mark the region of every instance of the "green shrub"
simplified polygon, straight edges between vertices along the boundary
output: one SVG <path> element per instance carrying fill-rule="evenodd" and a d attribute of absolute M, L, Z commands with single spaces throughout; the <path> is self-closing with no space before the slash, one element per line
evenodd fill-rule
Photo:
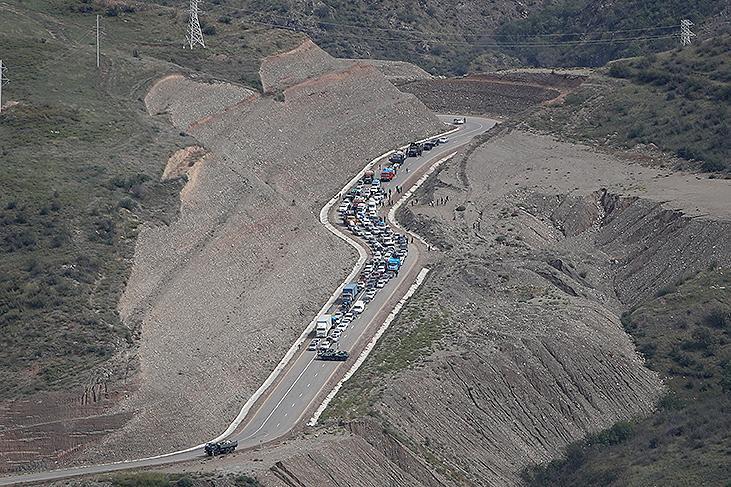
<path fill-rule="evenodd" d="M 714 309 L 709 312 L 704 316 L 702 320 L 702 324 L 714 328 L 723 330 L 728 329 L 731 322 L 731 313 L 722 311 L 721 309 Z"/>

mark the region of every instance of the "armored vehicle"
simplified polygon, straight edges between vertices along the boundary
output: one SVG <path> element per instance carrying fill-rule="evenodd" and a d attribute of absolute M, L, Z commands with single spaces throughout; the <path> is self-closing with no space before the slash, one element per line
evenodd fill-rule
<path fill-rule="evenodd" d="M 230 453 L 234 451 L 238 445 L 238 442 L 233 440 L 226 440 L 218 442 L 207 443 L 204 448 L 207 455 L 212 456 Z"/>

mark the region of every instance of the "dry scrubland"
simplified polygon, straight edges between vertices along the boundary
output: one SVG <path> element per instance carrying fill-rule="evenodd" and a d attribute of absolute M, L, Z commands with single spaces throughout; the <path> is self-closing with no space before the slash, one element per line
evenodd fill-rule
<path fill-rule="evenodd" d="M 183 193 L 180 218 L 168 226 L 147 227 L 137 243 L 133 271 L 119 308 L 124 320 L 142 320 L 139 391 L 119 407 L 136 414 L 123 430 L 112 434 L 96 450 L 113 449 L 116 458 L 160 453 L 202 442 L 222 431 L 268 374 L 345 275 L 355 259 L 350 250 L 319 225 L 319 207 L 371 158 L 406 140 L 441 131 L 443 126 L 415 97 L 398 92 L 375 68 L 336 61 L 309 41 L 295 51 L 263 60 L 261 76 L 265 92 L 277 92 L 276 96 L 259 96 L 244 88 L 224 83 L 205 83 L 174 75 L 155 83 L 145 100 L 151 116 L 169 118 L 178 129 L 192 134 L 209 153 L 193 161 Z"/>
<path fill-rule="evenodd" d="M 504 129 L 502 133 L 452 160 L 418 196 L 420 204 L 402 211 L 401 219 L 445 251 L 423 290 L 410 303 L 361 370 L 342 391 L 326 415 L 351 431 L 353 447 L 364 438 L 372 447 L 357 458 L 328 455 L 325 447 L 284 461 L 272 469 L 281 485 L 299 485 L 283 479 L 323 478 L 326 470 L 341 472 L 383 465 L 378 474 L 406 485 L 516 485 L 523 468 L 558 457 L 568 444 L 622 420 L 651 413 L 664 388 L 657 374 L 649 370 L 620 323 L 621 311 L 653 297 L 660 289 L 698 271 L 731 262 L 731 188 L 729 182 L 644 167 L 545 137 Z M 433 207 L 423 203 L 449 196 L 449 203 Z M 352 485 L 364 485 L 351 476 Z"/>

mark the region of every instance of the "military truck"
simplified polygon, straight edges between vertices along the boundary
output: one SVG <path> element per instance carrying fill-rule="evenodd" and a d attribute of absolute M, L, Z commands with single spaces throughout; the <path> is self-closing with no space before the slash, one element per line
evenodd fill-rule
<path fill-rule="evenodd" d="M 204 448 L 207 455 L 212 456 L 223 454 L 227 454 L 234 451 L 238 445 L 238 441 L 232 440 L 225 440 L 219 442 L 207 443 Z"/>
<path fill-rule="evenodd" d="M 346 361 L 349 357 L 349 352 L 337 350 L 330 348 L 319 352 L 317 358 L 321 360 L 330 361 Z"/>
<path fill-rule="evenodd" d="M 417 157 L 422 155 L 423 150 L 423 146 L 421 143 L 413 142 L 408 146 L 407 153 L 408 157 Z"/>

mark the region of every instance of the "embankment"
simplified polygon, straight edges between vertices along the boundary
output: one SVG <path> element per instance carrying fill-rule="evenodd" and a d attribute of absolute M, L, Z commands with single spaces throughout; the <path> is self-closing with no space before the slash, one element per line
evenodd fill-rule
<path fill-rule="evenodd" d="M 205 83 L 174 75 L 160 80 L 145 97 L 150 115 L 168 118 L 177 128 L 195 137 L 208 153 L 188 176 L 179 218 L 168 226 L 148 227 L 140 234 L 133 271 L 119 308 L 124 320 L 141 320 L 139 390 L 119 408 L 134 415 L 123 431 L 115 432 L 100 445 L 92 459 L 141 457 L 191 446 L 215 436 L 227 426 L 349 270 L 355 260 L 349 249 L 318 223 L 319 208 L 371 158 L 399 144 L 441 130 L 443 126 L 415 97 L 398 92 L 375 68 L 336 61 L 308 41 L 295 50 L 263 60 L 260 74 L 268 97 L 228 83 Z"/>
<path fill-rule="evenodd" d="M 471 152 L 455 157 L 417 196 L 419 204 L 406 206 L 401 215 L 418 232 L 447 249 L 422 289 L 394 323 L 359 372 L 348 382 L 331 406 L 329 418 L 349 424 L 373 417 L 386 434 L 426 463 L 442 483 L 456 485 L 516 485 L 524 467 L 557 458 L 570 443 L 624 419 L 651 414 L 663 388 L 660 378 L 647 368 L 620 322 L 620 314 L 683 276 L 714 265 L 728 266 L 731 261 L 731 189 L 728 182 L 637 166 L 546 137 L 505 130 Z M 381 444 L 376 450 L 391 451 Z"/>

